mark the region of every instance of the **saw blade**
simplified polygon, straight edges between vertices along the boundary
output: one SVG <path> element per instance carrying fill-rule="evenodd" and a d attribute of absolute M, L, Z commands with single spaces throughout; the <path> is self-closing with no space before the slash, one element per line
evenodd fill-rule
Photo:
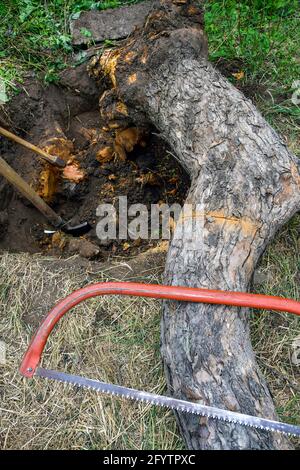
<path fill-rule="evenodd" d="M 300 436 L 300 426 L 293 425 L 258 417 L 247 415 L 197 403 L 155 394 L 121 386 L 107 383 L 96 380 L 52 370 L 41 368 L 37 368 L 35 375 L 45 378 L 67 383 L 76 386 L 95 390 L 101 393 L 128 399 L 149 403 L 153 405 L 164 407 L 181 412 L 190 413 L 226 422 L 252 427 L 260 430 L 273 431 L 296 436 Z"/>

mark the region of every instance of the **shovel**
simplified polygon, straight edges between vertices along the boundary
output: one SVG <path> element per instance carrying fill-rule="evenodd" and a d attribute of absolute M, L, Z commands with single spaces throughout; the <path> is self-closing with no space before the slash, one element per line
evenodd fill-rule
<path fill-rule="evenodd" d="M 35 206 L 56 229 L 75 236 L 79 236 L 89 231 L 91 228 L 90 224 L 86 222 L 73 226 L 68 222 L 65 221 L 49 206 L 45 202 L 28 184 L 25 180 L 18 175 L 7 163 L 1 156 L 0 158 L 0 175 L 6 178 L 8 182 L 14 186 L 17 190 Z"/>

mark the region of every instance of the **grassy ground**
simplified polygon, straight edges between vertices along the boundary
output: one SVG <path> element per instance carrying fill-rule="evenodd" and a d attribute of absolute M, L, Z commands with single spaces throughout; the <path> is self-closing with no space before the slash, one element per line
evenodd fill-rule
<path fill-rule="evenodd" d="M 104 398 L 97 393 L 67 387 L 38 379 L 30 381 L 21 378 L 18 373 L 20 360 L 28 342 L 41 317 L 60 297 L 93 280 L 116 279 L 113 270 L 98 271 L 96 266 L 82 269 L 73 258 L 69 263 L 25 255 L 4 254 L 0 260 L 0 339 L 5 341 L 7 349 L 7 364 L 1 367 L 0 382 L 1 399 L 0 410 L 0 448 L 9 449 L 181 449 L 182 443 L 177 432 L 174 418 L 171 412 L 144 405 L 139 405 L 123 400 Z M 50 339 L 43 362 L 44 366 L 62 370 L 163 394 L 165 387 L 159 352 L 159 335 L 160 313 L 159 302 L 151 299 L 138 299 L 114 296 L 89 301 L 75 309 L 73 314 L 65 317 Z M 149 270 L 140 264 L 140 275 L 147 282 L 159 282 L 162 265 L 158 264 L 156 268 Z"/>
<path fill-rule="evenodd" d="M 122 4 L 134 3 L 135 0 L 107 0 L 103 1 L 83 0 L 46 0 L 42 2 L 38 0 L 13 0 L 9 2 L 5 0 L 0 0 L 0 77 L 5 82 L 8 94 L 12 92 L 17 92 L 19 88 L 15 82 L 22 82 L 22 78 L 28 71 L 37 73 L 45 82 L 55 82 L 58 78 L 58 72 L 65 67 L 69 59 L 69 55 L 72 51 L 69 23 L 70 19 L 78 16 L 79 12 L 93 8 L 104 9 L 116 7 Z"/>
<path fill-rule="evenodd" d="M 44 314 L 58 298 L 75 288 L 93 280 L 110 278 L 112 274 L 98 272 L 95 278 L 88 273 L 36 257 L 4 254 L 0 259 L 0 338 L 7 343 L 8 361 L 0 377 L 1 413 L 0 447 L 5 448 L 72 448 L 76 449 L 111 448 L 183 448 L 172 414 L 144 406 L 136 406 L 120 401 L 100 398 L 93 393 L 63 389 L 61 385 L 46 384 L 35 381 L 28 383 L 19 378 L 17 368 L 35 324 L 33 313 Z M 298 46 L 300 32 L 296 1 L 260 0 L 241 2 L 234 0 L 211 0 L 206 9 L 206 27 L 209 38 L 211 60 L 219 64 L 222 59 L 226 67 L 234 66 L 234 72 L 227 75 L 239 87 L 252 90 L 253 98 L 265 116 L 284 137 L 292 150 L 299 155 L 299 106 L 292 102 L 293 82 L 300 79 Z M 92 301 L 77 310 L 53 336 L 45 357 L 48 365 L 81 372 L 89 376 L 121 380 L 128 385 L 161 392 L 165 387 L 158 351 L 159 327 L 159 304 L 153 300 L 107 299 Z M 15 89 L 15 83 L 30 69 L 47 81 L 56 80 L 58 71 L 65 66 L 71 52 L 68 22 L 70 16 L 97 3 L 99 7 L 106 7 L 108 2 L 50 0 L 44 2 L 45 8 L 36 0 L 18 0 L 7 2 L 0 0 L 0 74 L 10 92 Z M 255 312 L 252 317 L 252 334 L 254 347 L 261 366 L 267 378 L 280 415 L 286 421 L 300 423 L 300 367 L 292 363 L 293 341 L 300 337 L 300 321 L 288 315 Z M 299 244 L 300 218 L 298 214 L 282 231 L 264 255 L 254 291 L 300 299 L 300 267 Z M 145 272 L 142 279 L 149 282 L 160 281 L 160 270 Z M 116 5 L 117 1 L 111 0 L 109 5 Z"/>
<path fill-rule="evenodd" d="M 296 340 L 300 340 L 300 323 L 297 317 L 280 313 L 260 312 L 253 312 L 251 324 L 252 343 L 260 365 L 267 379 L 272 392 L 276 398 L 277 410 L 281 418 L 295 424 L 299 424 L 300 420 L 300 364 L 295 364 L 292 359 L 295 349 L 293 345 Z M 254 286 L 254 291 L 262 293 L 300 299 L 300 257 L 299 250 L 300 240 L 299 236 L 300 230 L 300 216 L 296 215 L 282 230 L 268 248 L 261 261 L 257 276 L 258 281 Z"/>
<path fill-rule="evenodd" d="M 247 2 L 241 2 L 234 0 L 208 1 L 205 17 L 206 31 L 209 37 L 211 60 L 226 59 L 230 61 L 240 62 L 245 81 L 271 86 L 279 95 L 289 90 L 293 81 L 299 79 L 299 54 L 298 45 L 300 37 L 299 24 L 299 6 L 298 1 L 290 0 L 285 1 L 275 0 L 251 0 Z"/>
<path fill-rule="evenodd" d="M 292 97 L 295 90 L 300 88 L 299 82 L 300 74 L 300 58 L 298 45 L 300 40 L 299 5 L 297 1 L 265 0 L 252 0 L 248 2 L 239 2 L 235 0 L 208 1 L 205 18 L 206 30 L 209 39 L 210 59 L 227 71 L 230 80 L 254 100 L 266 119 L 285 137 L 292 151 L 298 155 L 300 151 L 299 129 L 300 109 L 299 104 L 293 102 Z M 228 69 L 233 69 L 232 74 L 228 73 Z"/>
<path fill-rule="evenodd" d="M 41 318 L 59 298 L 90 282 L 121 279 L 119 266 L 99 270 L 99 266 L 82 267 L 77 258 L 62 261 L 34 256 L 6 253 L 0 257 L 0 339 L 6 343 L 7 353 L 7 364 L 0 366 L 0 391 L 1 395 L 0 414 L 0 448 L 5 449 L 180 449 L 184 447 L 171 412 L 118 399 L 104 398 L 96 393 L 45 381 L 37 378 L 30 381 L 19 376 L 18 369 L 24 351 Z M 152 299 L 141 299 L 115 296 L 91 300 L 76 308 L 73 313 L 63 319 L 51 336 L 44 355 L 43 366 L 160 393 L 165 393 L 165 383 L 159 353 L 160 303 Z M 292 343 L 300 334 L 300 322 L 290 315 L 266 312 L 253 312 L 251 321 L 253 342 L 258 360 L 267 379 L 280 417 L 286 422 L 300 423 L 299 367 L 292 364 L 291 357 L 293 353 Z M 297 237 L 300 221 L 298 216 L 279 236 L 269 248 L 263 259 L 259 270 L 260 278 L 255 287 L 256 291 L 299 298 L 299 274 L 300 258 L 296 249 Z M 146 265 L 138 260 L 139 281 L 150 282 L 161 282 L 161 273 L 164 260 L 155 256 L 156 265 L 153 269 L 153 259 Z M 130 279 L 136 279 L 138 275 L 132 272 Z"/>
<path fill-rule="evenodd" d="M 298 0 L 250 0 L 246 2 L 235 0 L 209 0 L 206 5 L 205 22 L 210 44 L 211 60 L 216 61 L 221 58 L 233 62 L 239 62 L 246 83 L 271 87 L 277 98 L 281 98 L 280 108 L 284 108 L 283 112 L 299 115 L 299 109 L 287 104 L 283 98 L 292 92 L 293 82 L 299 79 L 299 54 L 298 47 L 300 36 Z M 91 8 L 104 9 L 118 6 L 127 3 L 133 3 L 138 0 L 106 0 L 102 1 L 86 0 L 46 0 L 42 3 L 38 0 L 13 0 L 9 2 L 0 0 L 0 75 L 10 90 L 14 88 L 15 80 L 20 80 L 26 71 L 36 71 L 46 82 L 57 81 L 57 74 L 65 65 L 72 50 L 69 26 L 69 20 L 83 11 Z"/>

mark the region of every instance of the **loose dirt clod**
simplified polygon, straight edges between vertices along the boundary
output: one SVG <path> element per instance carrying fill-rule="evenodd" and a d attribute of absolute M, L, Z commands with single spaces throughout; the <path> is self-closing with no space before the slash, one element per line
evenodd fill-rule
<path fill-rule="evenodd" d="M 91 259 L 95 258 L 100 252 L 100 248 L 96 245 L 85 239 L 74 239 L 69 239 L 68 250 L 71 254 L 78 253 L 84 258 Z"/>

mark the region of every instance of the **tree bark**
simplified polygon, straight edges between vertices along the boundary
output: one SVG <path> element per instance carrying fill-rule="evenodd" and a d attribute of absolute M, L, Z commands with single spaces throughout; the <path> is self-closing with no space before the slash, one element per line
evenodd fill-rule
<path fill-rule="evenodd" d="M 299 161 L 288 149 L 285 143 L 263 118 L 254 105 L 216 70 L 207 60 L 207 46 L 203 28 L 202 12 L 191 2 L 166 0 L 150 14 L 142 30 L 137 32 L 120 47 L 105 53 L 100 60 L 94 60 L 90 67 L 91 74 L 99 78 L 99 69 L 109 77 L 112 85 L 111 90 L 102 100 L 102 109 L 111 118 L 109 94 L 127 105 L 130 119 L 136 122 L 155 126 L 190 176 L 192 184 L 186 201 L 197 205 L 204 219 L 202 235 L 192 250 L 187 239 L 175 235 L 170 245 L 166 266 L 165 279 L 166 284 L 241 291 L 247 291 L 256 264 L 267 244 L 277 231 L 300 207 L 300 188 Z M 245 309 L 168 301 L 164 303 L 161 327 L 162 353 L 169 389 L 174 396 L 230 410 L 277 420 L 270 392 L 256 362 L 249 336 L 249 312 Z M 224 423 L 187 414 L 177 414 L 178 423 L 188 449 L 285 449 L 292 446 L 284 435 L 250 429 L 237 424 Z"/>

